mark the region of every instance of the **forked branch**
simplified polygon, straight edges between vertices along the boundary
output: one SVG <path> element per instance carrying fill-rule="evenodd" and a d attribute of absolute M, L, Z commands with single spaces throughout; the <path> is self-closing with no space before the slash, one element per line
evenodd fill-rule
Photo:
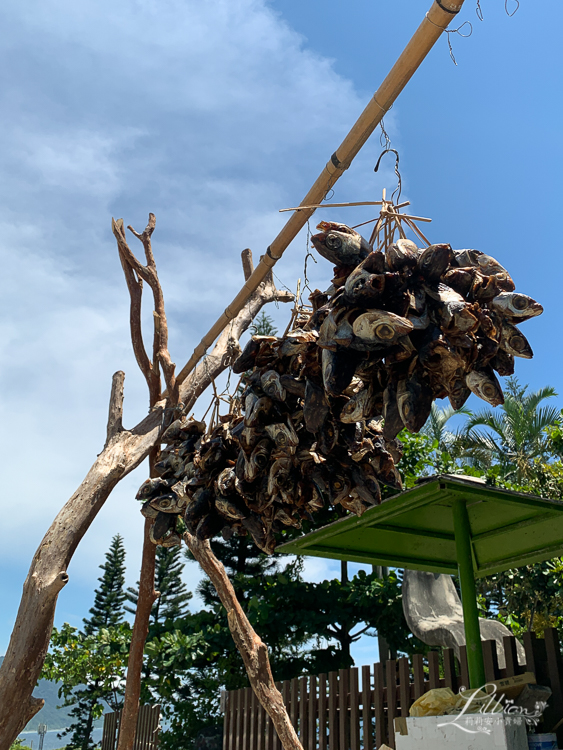
<path fill-rule="evenodd" d="M 208 540 L 202 541 L 185 531 L 184 539 L 188 547 L 214 585 L 227 614 L 229 628 L 236 646 L 242 656 L 251 685 L 260 703 L 271 718 L 284 750 L 303 750 L 289 716 L 281 694 L 275 685 L 270 666 L 267 648 L 252 627 L 241 606 L 223 565 L 215 556 Z"/>

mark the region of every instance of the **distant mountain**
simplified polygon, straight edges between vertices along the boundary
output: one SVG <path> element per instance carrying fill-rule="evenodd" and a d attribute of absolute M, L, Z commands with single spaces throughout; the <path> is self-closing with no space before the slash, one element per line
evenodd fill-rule
<path fill-rule="evenodd" d="M 23 731 L 36 731 L 40 723 L 46 724 L 49 730 L 61 730 L 67 727 L 71 722 L 69 715 L 70 708 L 56 708 L 63 703 L 63 699 L 58 697 L 58 692 L 59 684 L 45 680 L 40 680 L 33 692 L 34 697 L 42 698 L 46 701 L 44 706 L 27 725 Z M 101 726 L 102 720 L 95 723 L 95 726 Z M 4 657 L 0 657 L 0 667 L 1 665 Z"/>

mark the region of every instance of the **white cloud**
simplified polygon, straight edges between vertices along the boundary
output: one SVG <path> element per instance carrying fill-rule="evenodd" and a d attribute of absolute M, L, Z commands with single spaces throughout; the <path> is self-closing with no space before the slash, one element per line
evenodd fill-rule
<path fill-rule="evenodd" d="M 0 565 L 13 571 L 8 589 L 15 616 L 16 594 L 37 544 L 53 516 L 78 485 L 103 445 L 111 372 L 126 370 L 126 425 L 137 423 L 146 413 L 146 389 L 130 352 L 127 296 L 110 227 L 112 214 L 141 229 L 150 210 L 158 215 L 154 244 L 170 317 L 172 355 L 181 367 L 207 328 L 223 310 L 242 283 L 239 252 L 249 245 L 258 257 L 286 221 L 277 209 L 299 202 L 363 106 L 350 83 L 336 74 L 330 61 L 308 51 L 303 40 L 261 0 L 153 1 L 65 0 L 6 1 L 0 11 L 5 43 L 0 53 L 0 102 L 6 115 L 0 123 L 0 199 L 4 218 L 0 246 L 3 267 L 0 336 L 2 386 L 0 444 L 3 461 L 3 537 Z M 71 581 L 61 596 L 61 611 L 70 612 L 89 599 L 112 534 L 123 533 L 128 550 L 130 584 L 136 580 L 140 554 L 142 522 L 132 497 L 145 472 L 142 468 L 117 488 L 78 550 L 70 568 Z M 371 153 L 343 178 L 339 198 L 376 197 L 375 180 L 365 166 L 375 159 Z M 302 272 L 305 242 L 303 233 L 275 271 L 291 287 Z M 322 262 L 311 270 L 320 285 L 328 278 L 330 268 Z M 7 631 L 0 633 L 0 654 L 7 643 Z M 187 574 L 194 585 L 194 566 Z"/>

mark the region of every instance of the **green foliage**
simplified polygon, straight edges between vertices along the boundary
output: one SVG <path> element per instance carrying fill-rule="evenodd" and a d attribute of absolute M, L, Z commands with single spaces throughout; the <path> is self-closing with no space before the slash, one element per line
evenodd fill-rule
<path fill-rule="evenodd" d="M 91 634 L 101 628 L 105 628 L 116 625 L 122 621 L 124 616 L 124 604 L 126 597 L 124 592 L 125 574 L 125 551 L 122 537 L 118 534 L 113 537 L 109 550 L 106 554 L 106 562 L 99 566 L 104 573 L 98 580 L 101 584 L 95 592 L 94 606 L 90 610 L 91 618 L 84 621 L 84 630 L 86 634 Z"/>
<path fill-rule="evenodd" d="M 25 744 L 23 739 L 18 737 L 14 741 L 10 747 L 10 750 L 32 750 L 30 749 L 32 748 Z"/>
<path fill-rule="evenodd" d="M 96 633 L 86 635 L 65 622 L 61 629 L 54 628 L 51 636 L 50 649 L 46 657 L 42 673 L 43 678 L 60 683 L 59 696 L 65 699 L 65 705 L 71 705 L 75 695 L 74 690 L 80 686 L 96 686 L 95 702 L 92 710 L 95 718 L 103 714 L 102 699 L 108 702 L 112 710 L 119 710 L 121 703 L 121 682 L 126 669 L 131 635 L 131 630 L 128 623 L 101 629 Z"/>
<path fill-rule="evenodd" d="M 180 547 L 165 548 L 159 545 L 156 552 L 155 571 L 155 590 L 161 594 L 152 606 L 150 620 L 151 633 L 157 633 L 167 620 L 173 621 L 184 616 L 188 608 L 188 603 L 193 595 L 187 588 L 182 579 L 182 574 L 184 566 Z M 136 588 L 129 587 L 126 594 L 126 598 L 134 607 L 125 606 L 126 611 L 135 615 L 138 598 L 138 583 Z"/>
<path fill-rule="evenodd" d="M 554 389 L 549 386 L 532 393 L 527 393 L 527 386 L 520 386 L 516 378 L 509 378 L 505 396 L 505 402 L 499 411 L 485 409 L 471 417 L 466 426 L 462 440 L 462 456 L 471 464 L 485 470 L 493 469 L 499 477 L 521 484 L 525 483 L 533 476 L 534 461 L 546 462 L 554 451 L 554 444 L 550 438 L 549 429 L 559 425 L 558 413 L 555 407 L 541 407 L 542 402 L 557 395 Z"/>
<path fill-rule="evenodd" d="M 256 335 L 273 336 L 277 335 L 277 329 L 272 318 L 262 311 L 256 318 L 250 327 L 251 335 Z"/>

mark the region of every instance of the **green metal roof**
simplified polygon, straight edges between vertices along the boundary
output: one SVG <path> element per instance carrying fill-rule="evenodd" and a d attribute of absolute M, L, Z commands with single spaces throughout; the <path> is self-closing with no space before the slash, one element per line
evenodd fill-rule
<path fill-rule="evenodd" d="M 478 480 L 450 475 L 432 477 L 368 510 L 360 517 L 350 516 L 280 546 L 278 551 L 296 554 L 445 573 L 458 573 L 452 507 L 455 498 L 465 499 L 468 508 L 475 575 L 479 577 L 511 568 L 545 560 L 563 554 L 563 502 L 492 487 Z"/>

